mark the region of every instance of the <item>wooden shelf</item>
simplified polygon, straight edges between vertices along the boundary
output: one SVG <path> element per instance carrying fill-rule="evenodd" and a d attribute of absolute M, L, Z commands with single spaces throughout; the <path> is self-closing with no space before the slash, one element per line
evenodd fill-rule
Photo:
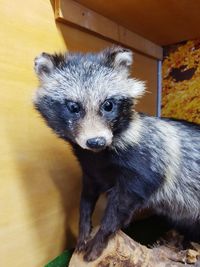
<path fill-rule="evenodd" d="M 156 59 L 162 59 L 163 54 L 162 47 L 154 43 L 127 29 L 121 25 L 99 14 L 72 0 L 55 0 L 55 14 L 56 20 L 65 23 L 81 28 L 81 29 L 102 37 L 104 38 L 131 48 L 141 53 L 149 56 Z"/>

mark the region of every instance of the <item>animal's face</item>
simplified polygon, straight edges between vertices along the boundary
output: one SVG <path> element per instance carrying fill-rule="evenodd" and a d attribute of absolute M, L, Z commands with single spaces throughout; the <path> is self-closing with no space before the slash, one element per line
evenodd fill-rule
<path fill-rule="evenodd" d="M 64 55 L 51 55 L 44 53 L 35 59 L 35 70 L 40 81 L 40 85 L 36 93 L 34 103 L 36 107 L 45 119 L 50 127 L 61 137 L 72 142 L 76 143 L 84 149 L 99 150 L 111 145 L 114 137 L 127 128 L 134 112 L 133 106 L 134 100 L 141 96 L 144 91 L 144 85 L 142 82 L 129 78 L 129 69 L 132 63 L 132 55 L 131 51 L 120 47 L 113 47 L 96 54 L 89 54 L 67 53 Z"/>

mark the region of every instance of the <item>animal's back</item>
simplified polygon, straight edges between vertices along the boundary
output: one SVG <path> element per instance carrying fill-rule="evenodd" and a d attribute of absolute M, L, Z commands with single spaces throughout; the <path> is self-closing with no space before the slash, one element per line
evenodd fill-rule
<path fill-rule="evenodd" d="M 166 141 L 164 145 L 166 152 L 167 168 L 165 171 L 165 179 L 163 185 L 151 198 L 150 202 L 158 212 L 168 216 L 177 221 L 183 221 L 192 222 L 200 220 L 200 126 L 195 124 L 190 123 L 183 121 L 168 119 L 159 119 L 157 128 L 159 132 L 162 132 Z"/>

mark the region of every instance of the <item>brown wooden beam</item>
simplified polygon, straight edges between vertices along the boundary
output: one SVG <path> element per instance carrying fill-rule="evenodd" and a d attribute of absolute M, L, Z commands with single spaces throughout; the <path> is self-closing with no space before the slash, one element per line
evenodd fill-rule
<path fill-rule="evenodd" d="M 65 23 L 78 27 L 84 30 L 112 41 L 126 46 L 141 53 L 149 56 L 156 59 L 161 60 L 163 56 L 163 51 L 161 46 L 159 46 L 152 42 L 135 33 L 130 31 L 117 23 L 95 12 L 76 2 L 72 0 L 55 0 L 55 16 L 56 20 Z"/>

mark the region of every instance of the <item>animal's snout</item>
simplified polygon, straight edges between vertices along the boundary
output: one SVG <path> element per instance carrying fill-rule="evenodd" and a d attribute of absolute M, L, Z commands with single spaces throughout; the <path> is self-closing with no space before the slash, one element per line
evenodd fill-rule
<path fill-rule="evenodd" d="M 103 137 L 97 137 L 89 139 L 86 141 L 86 143 L 87 147 L 91 149 L 101 149 L 105 147 L 106 145 L 106 139 Z"/>

